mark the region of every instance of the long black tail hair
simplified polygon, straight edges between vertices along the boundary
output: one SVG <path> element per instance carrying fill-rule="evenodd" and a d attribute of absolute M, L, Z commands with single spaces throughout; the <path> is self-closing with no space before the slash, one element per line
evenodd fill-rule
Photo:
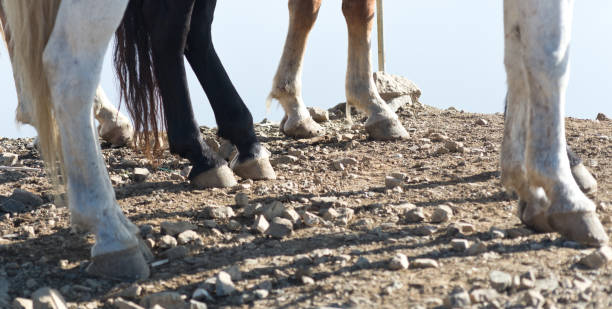
<path fill-rule="evenodd" d="M 129 113 L 134 123 L 136 145 L 142 145 L 148 155 L 161 149 L 159 134 L 161 130 L 167 129 L 162 106 L 162 100 L 159 89 L 158 81 L 155 74 L 151 43 L 151 35 L 145 26 L 145 17 L 143 13 L 143 5 L 145 0 L 130 0 L 123 19 L 115 34 L 116 42 L 114 50 L 114 65 L 117 73 L 121 91 L 121 98 L 126 104 Z"/>

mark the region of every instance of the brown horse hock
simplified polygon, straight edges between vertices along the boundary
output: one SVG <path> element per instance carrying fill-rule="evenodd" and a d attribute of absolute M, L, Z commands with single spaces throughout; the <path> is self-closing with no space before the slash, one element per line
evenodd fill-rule
<path fill-rule="evenodd" d="M 322 135 L 324 131 L 322 127 L 315 122 L 311 117 L 302 99 L 302 80 L 301 82 L 303 60 L 308 36 L 316 20 L 321 4 L 321 0 L 289 0 L 288 4 L 290 20 L 289 21 L 289 28 L 285 43 L 283 53 L 276 74 L 273 81 L 273 86 L 270 94 L 268 100 L 277 99 L 285 112 L 285 116 L 281 124 L 280 128 L 282 132 L 291 137 L 298 138 L 307 138 Z"/>
<path fill-rule="evenodd" d="M 346 79 L 346 95 L 348 104 L 355 107 L 368 116 L 365 126 L 367 132 L 372 139 L 382 140 L 405 139 L 409 136 L 396 115 L 386 104 L 378 93 L 373 77 L 370 49 L 372 28 L 374 20 L 376 4 L 374 0 L 342 0 L 342 10 L 346 20 L 348 32 L 348 61 Z"/>

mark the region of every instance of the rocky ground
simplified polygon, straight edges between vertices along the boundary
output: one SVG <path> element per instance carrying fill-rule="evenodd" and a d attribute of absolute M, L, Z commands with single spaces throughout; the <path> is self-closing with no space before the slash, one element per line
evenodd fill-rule
<path fill-rule="evenodd" d="M 502 308 L 542 307 L 599 308 L 612 307 L 612 269 L 605 262 L 608 251 L 595 252 L 554 234 L 535 234 L 524 228 L 516 217 L 517 201 L 500 186 L 498 163 L 503 124 L 502 115 L 471 114 L 453 108 L 441 110 L 416 103 L 399 109 L 400 118 L 413 137 L 403 142 L 380 142 L 367 140 L 359 114 L 353 125 L 346 124 L 340 108 L 332 110 L 331 120 L 321 124 L 328 130 L 324 137 L 293 141 L 280 134 L 276 123 L 259 123 L 256 130 L 269 150 L 279 179 L 270 181 L 242 181 L 233 189 L 195 189 L 183 179 L 189 163 L 165 153 L 154 163 L 129 148 L 112 149 L 103 143 L 103 151 L 120 206 L 133 222 L 140 226 L 143 236 L 156 255 L 150 279 L 132 283 L 120 283 L 89 276 L 83 271 L 89 262 L 89 250 L 94 238 L 70 230 L 68 210 L 45 178 L 40 159 L 30 139 L 0 139 L 1 165 L 15 168 L 0 170 L 0 307 L 28 308 L 34 300 L 61 294 L 71 308 L 134 308 L 160 306 L 164 308 L 421 308 L 463 306 Z M 599 189 L 594 198 L 599 207 L 599 215 L 609 232 L 612 228 L 612 120 L 567 119 L 569 142 L 598 180 Z M 201 129 L 210 145 L 218 146 L 212 129 Z"/>

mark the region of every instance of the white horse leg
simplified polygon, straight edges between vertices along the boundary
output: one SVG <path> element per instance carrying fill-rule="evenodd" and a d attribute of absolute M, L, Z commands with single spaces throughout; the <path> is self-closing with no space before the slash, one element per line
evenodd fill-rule
<path fill-rule="evenodd" d="M 548 232 L 552 230 L 548 224 L 547 210 L 550 204 L 542 188 L 533 188 L 529 186 L 525 162 L 525 141 L 527 134 L 528 106 L 529 102 L 529 88 L 526 82 L 526 74 L 522 59 L 522 44 L 520 40 L 519 10 L 513 3 L 505 2 L 504 12 L 505 46 L 505 66 L 507 75 L 508 91 L 506 99 L 505 126 L 501 154 L 501 160 L 502 182 L 507 189 L 516 192 L 519 197 L 519 209 L 518 214 L 522 222 L 534 230 L 541 232 Z"/>
<path fill-rule="evenodd" d="M 133 129 L 128 118 L 119 112 L 110 102 L 101 86 L 98 86 L 94 99 L 94 114 L 99 123 L 98 130 L 100 137 L 115 146 L 120 146 L 129 145 L 132 143 Z"/>
<path fill-rule="evenodd" d="M 370 137 L 379 140 L 404 139 L 409 137 L 408 133 L 400 122 L 397 116 L 387 105 L 378 93 L 373 77 L 370 49 L 372 27 L 375 11 L 375 0 L 343 0 L 342 8 L 346 21 L 349 35 L 348 42 L 348 62 L 346 80 L 346 90 L 347 104 L 357 107 L 361 111 L 367 114 L 368 118 L 365 127 Z"/>
<path fill-rule="evenodd" d="M 297 138 L 307 138 L 322 135 L 325 130 L 312 119 L 302 99 L 302 83 L 301 79 L 303 58 L 309 33 L 315 23 L 322 0 L 289 0 L 288 4 L 290 17 L 289 28 L 283 52 L 276 74 L 273 81 L 273 86 L 270 94 L 268 100 L 277 99 L 285 111 L 285 117 L 281 123 L 281 131 L 289 136 Z"/>
<path fill-rule="evenodd" d="M 523 58 L 529 90 L 528 129 L 526 147 L 526 168 L 530 187 L 542 187 L 552 204 L 548 210 L 550 226 L 567 238 L 588 245 L 599 246 L 608 243 L 608 237 L 595 212 L 596 208 L 593 202 L 585 196 L 572 176 L 566 150 L 564 119 L 564 109 L 566 88 L 569 75 L 569 45 L 570 41 L 573 0 L 555 1 L 505 1 L 519 6 L 520 36 L 524 47 Z"/>
<path fill-rule="evenodd" d="M 96 137 L 92 114 L 94 92 L 99 79 L 104 53 L 113 33 L 120 22 L 128 0 L 108 0 L 103 2 L 94 0 L 63 0 L 60 6 L 54 28 L 43 54 L 44 69 L 50 86 L 54 112 L 62 139 L 61 146 L 65 163 L 65 169 L 69 203 L 72 221 L 96 235 L 96 242 L 92 249 L 92 262 L 88 270 L 94 274 L 114 278 L 131 280 L 148 277 L 149 270 L 139 246 L 139 242 L 136 233 L 137 228 L 126 219 L 117 204 Z"/>

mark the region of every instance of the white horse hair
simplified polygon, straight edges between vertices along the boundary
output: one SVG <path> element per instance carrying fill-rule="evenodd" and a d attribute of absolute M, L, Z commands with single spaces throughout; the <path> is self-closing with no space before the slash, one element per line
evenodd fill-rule
<path fill-rule="evenodd" d="M 149 253 L 139 242 L 138 230 L 123 214 L 116 201 L 96 138 L 92 114 L 94 94 L 99 80 L 103 56 L 111 37 L 121 20 L 129 0 L 51 0 L 41 1 L 3 0 L 8 26 L 13 35 L 15 77 L 20 80 L 24 91 L 32 94 L 30 104 L 35 113 L 33 121 L 38 131 L 45 160 L 59 160 L 63 163 L 72 222 L 95 235 L 96 242 L 92 249 L 92 262 L 88 269 L 93 274 L 125 280 L 144 278 L 150 274 L 145 258 Z M 504 184 L 518 192 L 522 202 L 520 217 L 529 226 L 537 229 L 558 231 L 571 240 L 595 246 L 607 244 L 608 238 L 595 213 L 595 205 L 580 190 L 572 177 L 565 151 L 564 118 L 565 91 L 568 74 L 568 52 L 573 1 L 569 0 L 520 1 L 505 0 L 506 67 L 508 76 L 508 111 L 502 153 L 502 169 Z M 366 31 L 356 25 L 354 31 Z M 358 91 L 370 91 L 369 86 Z M 348 6 L 344 14 L 351 14 Z"/>

